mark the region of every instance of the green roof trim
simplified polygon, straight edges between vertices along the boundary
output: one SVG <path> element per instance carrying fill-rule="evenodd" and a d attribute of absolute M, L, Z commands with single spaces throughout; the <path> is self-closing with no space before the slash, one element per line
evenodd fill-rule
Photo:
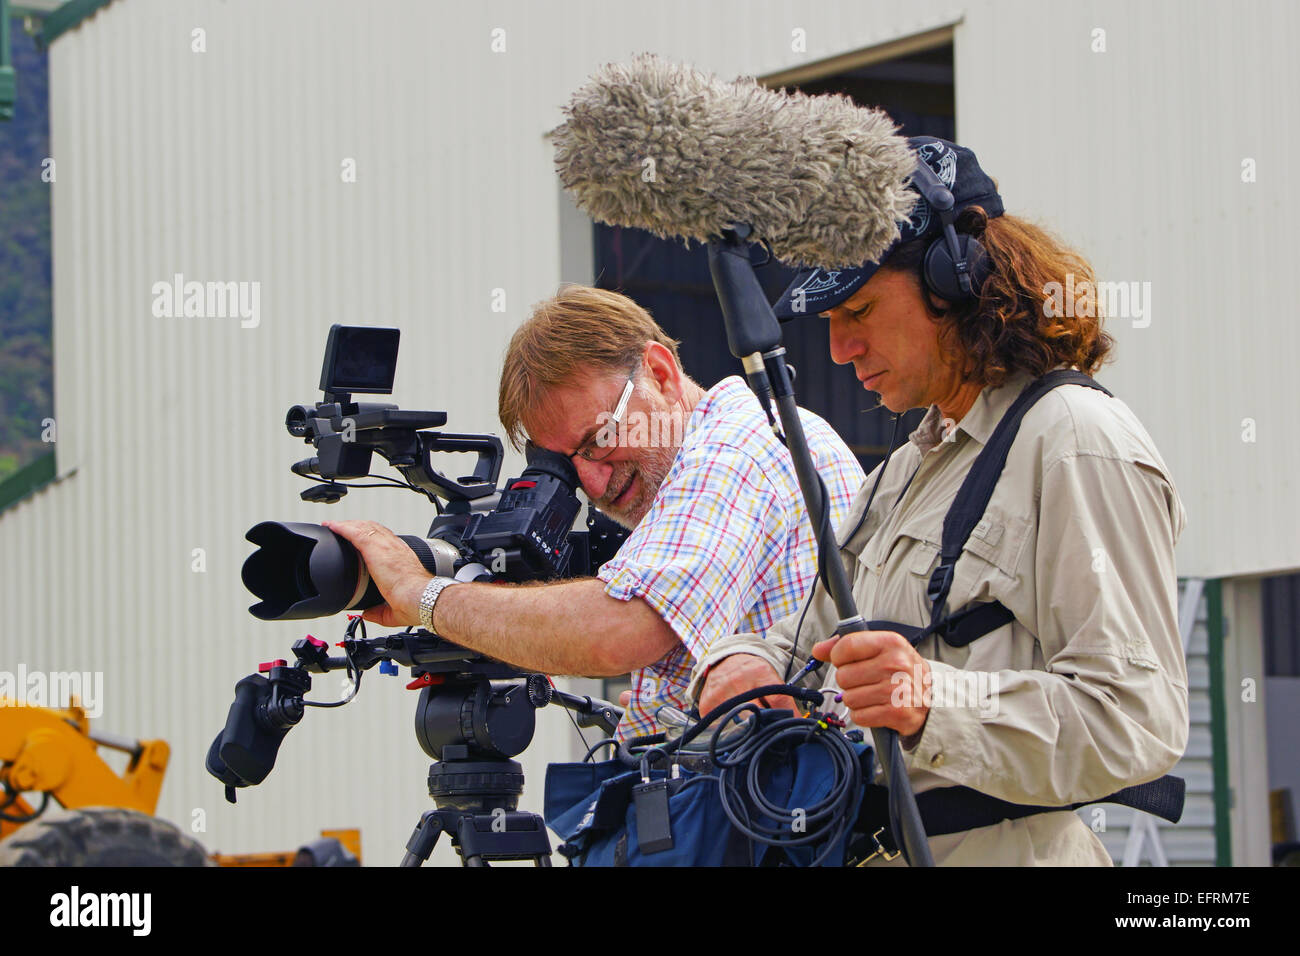
<path fill-rule="evenodd" d="M 0 120 L 12 120 L 17 96 L 16 75 L 12 65 L 10 39 L 10 13 L 8 0 L 0 0 Z"/>
<path fill-rule="evenodd" d="M 101 8 L 107 5 L 113 0 L 69 0 L 46 17 L 37 39 L 38 48 L 45 50 L 55 39 L 64 33 L 75 28 Z"/>
<path fill-rule="evenodd" d="M 56 476 L 55 452 L 51 450 L 21 468 L 0 482 L 0 513 L 41 488 L 53 482 Z"/>
<path fill-rule="evenodd" d="M 1222 582 L 1219 578 L 1206 581 L 1209 681 L 1209 695 L 1211 714 L 1213 798 L 1216 866 L 1232 867 L 1232 846 L 1230 778 L 1228 760 L 1228 743 L 1224 652 L 1225 630 L 1222 596 Z"/>

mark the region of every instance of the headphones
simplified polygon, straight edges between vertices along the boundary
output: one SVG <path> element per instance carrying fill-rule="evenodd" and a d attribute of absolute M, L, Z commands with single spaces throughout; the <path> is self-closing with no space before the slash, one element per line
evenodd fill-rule
<path fill-rule="evenodd" d="M 933 240 L 925 252 L 921 273 L 926 287 L 939 297 L 953 303 L 960 303 L 977 297 L 980 288 L 991 270 L 989 258 L 983 246 L 973 235 L 957 233 L 954 226 L 954 198 L 950 190 L 927 163 L 918 158 L 913 177 L 913 184 L 926 202 L 938 213 L 942 224 L 943 235 Z"/>

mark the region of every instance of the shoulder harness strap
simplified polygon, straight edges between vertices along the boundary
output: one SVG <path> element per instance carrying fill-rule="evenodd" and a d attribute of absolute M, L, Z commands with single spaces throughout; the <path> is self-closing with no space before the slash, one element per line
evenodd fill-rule
<path fill-rule="evenodd" d="M 1025 414 L 1043 396 L 1060 385 L 1078 384 L 1112 394 L 1089 376 L 1074 369 L 1060 369 L 1049 372 L 1027 385 L 1003 416 L 966 476 L 944 520 L 939 564 L 931 576 L 926 595 L 931 603 L 931 632 L 941 632 L 950 645 L 961 646 L 1010 621 L 1013 616 L 999 603 L 969 607 L 945 619 L 947 598 L 953 582 L 955 564 L 972 532 L 981 519 L 1003 471 L 1010 450 Z M 983 611 L 977 620 L 970 619 L 980 607 L 997 607 L 999 612 Z M 975 633 L 977 626 L 991 625 L 987 630 Z M 960 635 L 947 633 L 961 627 Z M 963 638 L 959 643 L 949 639 L 955 636 Z"/>
<path fill-rule="evenodd" d="M 1113 394 L 1084 373 L 1069 368 L 1050 372 L 1028 384 L 1004 415 L 965 478 L 944 520 L 939 565 L 931 575 L 926 594 L 931 603 L 931 623 L 925 628 L 886 621 L 868 621 L 868 628 L 901 632 L 914 646 L 934 632 L 951 646 L 960 647 L 1011 622 L 1015 616 L 1000 602 L 972 604 L 950 614 L 944 614 L 956 564 L 970 535 L 983 516 L 1003 469 L 1024 415 L 1041 398 L 1059 385 L 1077 384 Z M 957 832 L 1023 816 L 1063 809 L 1075 810 L 1090 803 L 1109 802 L 1129 806 L 1177 823 L 1183 810 L 1185 787 L 1183 779 L 1168 774 L 1152 782 L 1130 787 L 1103 798 L 1062 807 L 1023 806 L 1011 804 L 964 787 L 940 788 L 917 795 L 928 835 Z"/>

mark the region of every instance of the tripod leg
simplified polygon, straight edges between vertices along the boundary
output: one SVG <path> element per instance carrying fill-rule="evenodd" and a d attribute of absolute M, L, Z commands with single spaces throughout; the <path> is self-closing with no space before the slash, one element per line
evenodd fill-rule
<path fill-rule="evenodd" d="M 423 814 L 406 846 L 407 852 L 399 866 L 405 867 L 420 867 L 429 857 L 443 828 L 442 821 L 435 809 Z"/>

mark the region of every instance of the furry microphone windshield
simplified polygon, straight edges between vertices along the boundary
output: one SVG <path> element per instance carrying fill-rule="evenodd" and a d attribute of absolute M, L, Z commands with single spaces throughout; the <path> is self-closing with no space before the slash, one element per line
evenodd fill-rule
<path fill-rule="evenodd" d="M 564 110 L 566 121 L 550 133 L 560 180 L 591 218 L 612 225 L 640 228 L 662 237 L 677 236 L 707 242 L 732 224 L 745 223 L 788 265 L 832 267 L 856 266 L 876 258 L 896 239 L 918 196 L 906 186 L 916 158 L 885 112 L 859 107 L 844 95 L 809 95 L 768 90 L 749 77 L 727 82 L 693 68 L 644 53 L 628 63 L 605 65 L 578 91 Z"/>

